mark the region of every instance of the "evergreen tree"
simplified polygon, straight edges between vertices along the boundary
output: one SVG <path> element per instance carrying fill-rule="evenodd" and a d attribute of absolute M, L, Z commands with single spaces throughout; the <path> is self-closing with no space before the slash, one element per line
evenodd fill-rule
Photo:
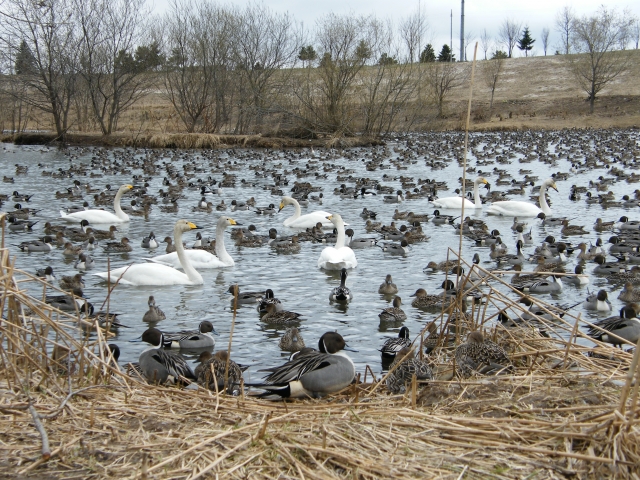
<path fill-rule="evenodd" d="M 431 44 L 427 44 L 423 51 L 421 52 L 419 61 L 422 63 L 435 62 L 436 60 L 435 52 L 432 45 Z"/>
<path fill-rule="evenodd" d="M 501 50 L 497 50 L 492 54 L 491 59 L 504 59 L 508 58 L 508 54 L 505 52 Z"/>
<path fill-rule="evenodd" d="M 35 72 L 36 68 L 35 69 L 36 62 L 35 58 L 32 52 L 27 43 L 23 40 L 19 45 L 18 50 L 16 54 L 15 65 L 15 71 L 17 75 L 29 74 Z"/>
<path fill-rule="evenodd" d="M 528 51 L 532 50 L 535 40 L 531 36 L 528 27 L 525 27 L 522 37 L 518 41 L 517 45 L 519 49 L 525 51 L 525 56 L 528 56 Z"/>
<path fill-rule="evenodd" d="M 310 46 L 303 46 L 300 51 L 298 57 L 298 59 L 304 62 L 309 62 L 309 63 L 317 59 L 317 54 L 313 46 L 309 45 Z"/>
<path fill-rule="evenodd" d="M 365 41 L 366 40 L 361 40 L 356 49 L 355 56 L 360 60 L 365 61 L 369 60 L 373 54 L 372 50 L 369 46 Z"/>
<path fill-rule="evenodd" d="M 140 71 L 145 71 L 156 70 L 165 62 L 165 58 L 157 42 L 153 42 L 148 45 L 142 45 L 138 46 L 135 52 L 135 61 Z"/>
<path fill-rule="evenodd" d="M 446 43 L 442 48 L 441 51 L 438 56 L 437 60 L 441 62 L 450 62 L 455 61 L 455 56 L 452 52 L 450 48 Z"/>
<path fill-rule="evenodd" d="M 398 63 L 396 59 L 395 58 L 390 56 L 386 53 L 382 53 L 378 61 L 379 66 L 380 65 L 393 65 Z"/>

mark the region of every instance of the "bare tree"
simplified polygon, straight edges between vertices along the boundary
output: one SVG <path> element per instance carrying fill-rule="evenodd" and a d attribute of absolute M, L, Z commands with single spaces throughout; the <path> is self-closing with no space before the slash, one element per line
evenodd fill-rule
<path fill-rule="evenodd" d="M 407 49 L 410 63 L 417 61 L 419 56 L 422 39 L 425 37 L 428 26 L 425 13 L 418 9 L 400 21 L 400 36 L 405 44 Z"/>
<path fill-rule="evenodd" d="M 29 48 L 33 60 L 29 69 L 18 76 L 17 80 L 23 83 L 23 87 L 12 92 L 24 92 L 22 100 L 33 107 L 52 116 L 54 127 L 58 136 L 62 138 L 70 126 L 69 113 L 77 83 L 78 61 L 78 39 L 74 22 L 74 9 L 71 0 L 46 0 L 38 2 L 30 0 L 6 0 L 0 13 L 3 23 L 0 33 L 0 41 L 5 47 L 3 51 L 5 55 L 17 52 L 22 42 Z"/>
<path fill-rule="evenodd" d="M 484 80 L 486 85 L 491 90 L 491 97 L 489 109 L 489 117 L 491 119 L 494 96 L 496 90 L 504 68 L 504 58 L 497 56 L 482 64 Z"/>
<path fill-rule="evenodd" d="M 444 102 L 446 98 L 451 92 L 452 89 L 461 85 L 464 77 L 464 71 L 462 66 L 451 62 L 433 62 L 428 65 L 427 70 L 427 82 L 430 90 L 431 96 L 437 108 L 438 113 L 438 117 L 444 117 Z"/>
<path fill-rule="evenodd" d="M 596 97 L 599 92 L 627 69 L 630 61 L 629 55 L 623 51 L 615 50 L 620 43 L 620 39 L 626 37 L 632 25 L 633 19 L 602 6 L 593 16 L 576 18 L 573 24 L 572 43 L 577 52 L 584 53 L 571 60 L 571 66 L 574 74 L 581 87 L 587 94 L 591 112 L 593 113 Z"/>
<path fill-rule="evenodd" d="M 511 58 L 515 46 L 519 38 L 519 36 L 522 25 L 521 23 L 517 23 L 513 20 L 509 19 L 505 19 L 501 25 L 499 31 L 499 37 L 502 42 L 506 45 L 508 57 Z"/>
<path fill-rule="evenodd" d="M 240 113 L 236 127 L 236 133 L 243 133 L 247 131 L 251 123 L 255 121 L 256 129 L 261 129 L 263 115 L 273 107 L 274 97 L 286 88 L 287 82 L 283 76 L 291 73 L 291 69 L 284 68 L 295 63 L 302 44 L 302 31 L 289 15 L 276 13 L 261 4 L 250 4 L 238 16 L 234 40 L 234 56 L 239 76 L 239 89 Z M 275 73 L 280 74 L 275 82 Z"/>
<path fill-rule="evenodd" d="M 492 40 L 486 29 L 484 29 L 483 32 L 480 37 L 480 46 L 484 53 L 484 60 L 487 60 L 487 52 L 491 50 L 492 44 Z"/>
<path fill-rule="evenodd" d="M 639 47 L 640 39 L 640 19 L 637 17 L 634 18 L 631 30 L 631 37 L 635 46 L 636 51 Z"/>
<path fill-rule="evenodd" d="M 549 29 L 545 27 L 542 31 L 541 36 L 541 40 L 543 48 L 544 54 L 546 57 L 549 43 L 549 37 L 550 31 Z"/>
<path fill-rule="evenodd" d="M 472 31 L 468 31 L 465 33 L 464 42 L 464 61 L 467 61 L 467 47 L 471 44 L 475 37 L 474 33 Z M 459 60 L 463 62 L 463 59 Z"/>
<path fill-rule="evenodd" d="M 135 103 L 144 95 L 149 84 L 149 77 L 145 71 L 145 66 L 135 58 L 135 49 L 146 40 L 146 22 L 149 12 L 144 9 L 145 0 L 74 0 L 75 8 L 81 33 L 80 62 L 81 66 L 80 73 L 87 86 L 93 114 L 103 134 L 108 136 L 116 129 L 118 120 L 123 111 Z"/>
<path fill-rule="evenodd" d="M 571 6 L 564 6 L 558 13 L 556 16 L 555 23 L 556 31 L 560 34 L 561 40 L 561 51 L 567 55 L 570 53 L 571 45 L 571 39 L 574 27 L 575 15 Z"/>

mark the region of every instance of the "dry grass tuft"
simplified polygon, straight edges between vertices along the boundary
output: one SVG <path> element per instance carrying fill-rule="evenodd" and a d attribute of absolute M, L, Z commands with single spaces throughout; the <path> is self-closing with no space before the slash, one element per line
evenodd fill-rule
<path fill-rule="evenodd" d="M 183 390 L 143 384 L 125 375 L 105 357 L 106 333 L 25 293 L 24 283 L 40 282 L 44 293 L 53 287 L 15 268 L 6 249 L 0 251 L 0 339 L 0 411 L 4 473 L 16 476 L 166 478 L 319 478 L 557 478 L 561 476 L 636 478 L 640 457 L 637 387 L 632 381 L 639 357 L 607 347 L 595 347 L 609 356 L 602 358 L 586 357 L 585 352 L 595 349 L 576 344 L 578 318 L 562 319 L 548 323 L 549 339 L 530 328 L 511 329 L 490 326 L 486 304 L 472 308 L 466 320 L 469 329 L 481 328 L 510 352 L 516 368 L 507 375 L 452 380 L 451 349 L 437 348 L 430 358 L 440 378 L 404 395 L 388 395 L 382 382 L 361 372 L 364 381 L 326 399 L 276 403 L 245 397 L 232 397 L 200 389 Z M 507 285 L 492 277 L 475 285 L 468 277 L 461 282 L 467 288 L 482 287 L 486 303 L 513 309 L 520 308 L 496 290 Z M 442 336 L 457 313 L 455 309 L 437 318 Z M 54 347 L 69 354 L 51 358 Z M 455 334 L 460 337 L 461 320 Z"/>

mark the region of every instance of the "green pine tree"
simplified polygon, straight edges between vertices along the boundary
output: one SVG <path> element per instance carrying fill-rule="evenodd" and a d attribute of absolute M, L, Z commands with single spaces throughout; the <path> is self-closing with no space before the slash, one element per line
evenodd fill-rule
<path fill-rule="evenodd" d="M 427 44 L 423 51 L 421 52 L 419 62 L 424 63 L 435 62 L 436 60 L 435 52 L 432 45 L 431 44 Z"/>
<path fill-rule="evenodd" d="M 27 43 L 23 40 L 20 44 L 17 51 L 14 65 L 16 74 L 19 75 L 35 73 L 36 67 L 36 60 L 32 52 Z"/>
<path fill-rule="evenodd" d="M 442 48 L 441 51 L 438 56 L 437 60 L 441 62 L 450 62 L 455 61 L 455 56 L 452 52 L 450 48 L 446 43 Z"/>
<path fill-rule="evenodd" d="M 517 45 L 519 49 L 525 51 L 525 56 L 528 56 L 528 51 L 532 50 L 535 40 L 531 36 L 528 27 L 525 27 L 522 37 L 518 41 L 518 45 Z"/>
<path fill-rule="evenodd" d="M 380 65 L 393 65 L 398 63 L 395 57 L 390 56 L 386 53 L 382 53 L 378 61 L 379 66 Z"/>

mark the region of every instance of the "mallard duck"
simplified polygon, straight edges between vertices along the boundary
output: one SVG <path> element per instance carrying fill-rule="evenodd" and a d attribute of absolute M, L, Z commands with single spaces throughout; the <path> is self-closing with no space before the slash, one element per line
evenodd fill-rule
<path fill-rule="evenodd" d="M 433 372 L 427 361 L 417 359 L 411 352 L 410 347 L 403 347 L 397 354 L 394 361 L 390 367 L 393 371 L 387 375 L 386 383 L 387 389 L 394 394 L 406 392 L 406 385 L 411 382 L 414 375 L 417 381 L 433 380 Z"/>
<path fill-rule="evenodd" d="M 479 331 L 470 332 L 465 343 L 460 345 L 455 349 L 456 371 L 463 377 L 468 377 L 477 372 L 482 374 L 496 371 L 500 371 L 511 367 L 512 363 L 504 349 L 493 342 L 484 338 L 483 334 Z"/>
<path fill-rule="evenodd" d="M 380 321 L 390 321 L 394 322 L 399 321 L 403 321 L 407 319 L 405 312 L 401 308 L 401 303 L 402 305 L 401 297 L 395 296 L 392 303 L 392 307 L 385 308 L 379 315 Z"/>

